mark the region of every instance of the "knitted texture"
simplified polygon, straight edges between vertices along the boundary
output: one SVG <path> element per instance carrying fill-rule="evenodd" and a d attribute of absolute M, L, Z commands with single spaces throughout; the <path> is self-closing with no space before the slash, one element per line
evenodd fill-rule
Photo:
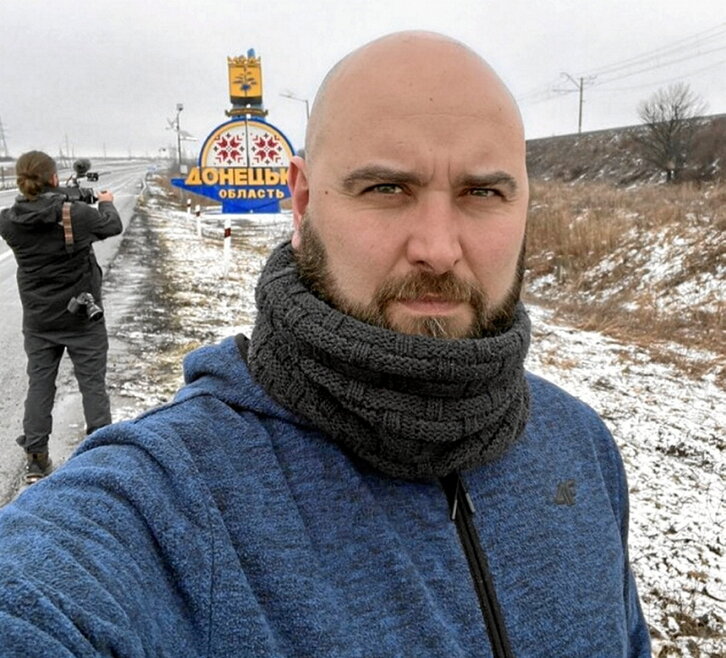
<path fill-rule="evenodd" d="M 256 294 L 258 317 L 251 339 L 248 358 L 251 375 L 279 403 L 309 421 L 345 449 L 388 475 L 409 479 L 440 477 L 453 471 L 470 468 L 496 459 L 520 436 L 528 419 L 529 393 L 522 367 L 529 343 L 530 323 L 524 307 L 519 303 L 512 327 L 498 336 L 475 339 L 445 339 L 408 335 L 366 324 L 331 307 L 311 293 L 298 276 L 290 243 L 284 243 L 273 252 L 259 279 Z"/>

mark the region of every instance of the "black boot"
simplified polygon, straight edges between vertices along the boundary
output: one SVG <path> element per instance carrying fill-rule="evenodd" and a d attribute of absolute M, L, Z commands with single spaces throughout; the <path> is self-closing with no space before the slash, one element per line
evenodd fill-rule
<path fill-rule="evenodd" d="M 25 479 L 27 484 L 32 484 L 46 476 L 53 470 L 53 464 L 47 452 L 39 453 L 26 453 L 27 460 L 26 465 L 26 472 Z"/>

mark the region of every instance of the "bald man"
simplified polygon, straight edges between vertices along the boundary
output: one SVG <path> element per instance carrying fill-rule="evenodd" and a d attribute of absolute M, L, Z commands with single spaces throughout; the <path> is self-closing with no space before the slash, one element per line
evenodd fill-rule
<path fill-rule="evenodd" d="M 304 159 L 294 157 L 290 169 L 294 222 L 292 240 L 275 248 L 260 277 L 256 294 L 258 317 L 251 337 L 238 336 L 190 354 L 185 361 L 186 385 L 171 403 L 136 420 L 102 429 L 85 442 L 70 462 L 0 513 L 0 644 L 10 655 L 327 656 L 650 656 L 649 640 L 627 556 L 628 492 L 621 459 L 608 430 L 589 407 L 523 369 L 531 329 L 520 295 L 528 190 L 522 122 L 509 92 L 488 65 L 464 44 L 431 33 L 400 33 L 381 38 L 349 54 L 325 78 L 312 109 Z"/>

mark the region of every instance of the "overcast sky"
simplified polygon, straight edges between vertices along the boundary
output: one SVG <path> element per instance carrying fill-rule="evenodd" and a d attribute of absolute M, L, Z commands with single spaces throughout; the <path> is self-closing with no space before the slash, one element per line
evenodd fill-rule
<path fill-rule="evenodd" d="M 200 139 L 184 145 L 195 154 L 206 136 L 225 119 L 224 111 L 229 108 L 226 56 L 244 55 L 251 47 L 262 57 L 264 96 L 269 121 L 283 131 L 297 149 L 303 144 L 306 104 L 280 96 L 287 91 L 312 102 L 318 85 L 329 68 L 348 51 L 380 35 L 403 29 L 432 29 L 462 40 L 483 55 L 497 70 L 520 103 L 528 138 L 577 132 L 578 100 L 575 83 L 560 74 L 585 78 L 583 131 L 638 123 L 637 104 L 659 88 L 683 80 L 707 102 L 709 113 L 726 113 L 726 13 L 723 0 L 191 0 L 182 1 L 142 0 L 0 0 L 0 115 L 9 152 L 14 156 L 34 147 L 56 155 L 67 142 L 74 155 L 158 155 L 161 148 L 175 148 L 174 132 L 165 129 L 179 102 L 184 103 L 180 126 Z M 573 93 L 556 93 L 556 87 Z"/>

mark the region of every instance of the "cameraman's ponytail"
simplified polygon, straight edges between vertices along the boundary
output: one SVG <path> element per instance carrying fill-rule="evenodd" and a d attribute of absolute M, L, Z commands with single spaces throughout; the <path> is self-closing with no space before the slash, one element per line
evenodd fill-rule
<path fill-rule="evenodd" d="M 39 151 L 30 151 L 20 156 L 16 163 L 16 174 L 18 187 L 23 195 L 27 198 L 31 200 L 35 199 L 43 190 L 51 185 L 52 176 L 57 172 L 56 163 L 52 158 L 43 152 Z"/>

